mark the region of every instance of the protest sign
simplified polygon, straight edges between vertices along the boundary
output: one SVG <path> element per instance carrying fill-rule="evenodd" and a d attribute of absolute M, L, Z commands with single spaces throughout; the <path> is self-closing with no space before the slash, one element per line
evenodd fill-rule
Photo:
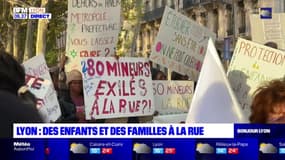
<path fill-rule="evenodd" d="M 116 118 L 123 117 L 152 115 L 154 111 L 153 94 L 150 65 L 146 59 L 142 58 L 121 58 L 118 60 L 112 57 L 106 58 L 108 57 L 94 57 L 92 58 L 83 58 L 81 62 L 82 68 L 83 78 L 84 96 L 86 119 L 91 119 L 91 117 L 98 119 Z"/>
<path fill-rule="evenodd" d="M 43 55 L 39 55 L 39 56 L 34 57 L 27 61 L 23 63 L 24 69 L 25 67 L 26 77 L 26 84 L 31 92 L 37 97 L 37 107 L 40 114 L 44 121 L 45 122 L 53 122 L 57 120 L 61 115 L 61 111 L 57 98 L 56 90 L 55 92 L 50 75 Z"/>
<path fill-rule="evenodd" d="M 84 1 L 80 1 L 68 0 L 68 9 L 67 32 L 66 55 L 70 58 L 66 65 L 66 71 L 68 72 L 73 69 L 77 69 L 80 70 L 80 62 L 82 57 L 86 57 L 109 56 L 114 55 L 117 42 L 118 38 L 118 34 L 120 30 L 120 12 L 121 0 L 102 0 L 90 1 L 88 4 Z"/>
<path fill-rule="evenodd" d="M 192 100 L 191 104 L 186 121 L 186 122 L 191 123 L 230 123 L 249 122 L 244 116 L 236 98 L 230 86 L 229 82 L 227 78 L 222 64 L 218 55 L 215 47 L 213 43 L 210 38 L 204 61 L 194 94 Z"/>
<path fill-rule="evenodd" d="M 205 50 L 210 36 L 214 41 L 216 36 L 216 35 L 205 27 L 201 26 L 189 18 L 183 15 L 168 7 L 166 7 L 164 11 L 163 17 L 161 22 L 159 31 L 154 44 L 152 48 L 152 52 L 150 56 L 151 61 L 159 64 L 184 75 L 188 75 L 191 79 L 196 81 L 202 65 L 205 54 Z"/>
<path fill-rule="evenodd" d="M 38 77 L 52 81 L 50 74 L 49 73 L 49 69 L 47 65 L 43 54 L 41 54 L 39 55 L 34 57 L 23 63 L 23 67 L 25 68 L 25 73 L 33 76 Z"/>
<path fill-rule="evenodd" d="M 230 64 L 228 70 L 227 74 L 232 87 L 241 106 L 246 116 L 249 117 L 250 113 L 251 113 L 250 108 L 253 93 L 258 87 L 260 85 L 264 82 L 270 81 L 270 80 L 278 78 L 282 78 L 284 76 L 285 68 L 285 53 L 279 50 L 264 46 L 254 42 L 239 38 L 237 42 L 235 50 Z"/>
<path fill-rule="evenodd" d="M 153 81 L 154 104 L 156 111 L 161 115 L 173 114 L 186 113 L 188 112 L 191 102 L 192 96 L 194 92 L 193 89 L 193 85 L 194 85 L 193 81 L 161 81 L 155 80 L 157 81 Z"/>
<path fill-rule="evenodd" d="M 273 13 L 272 15 L 272 19 L 261 19 L 259 14 L 254 14 L 250 15 L 250 21 L 251 29 L 252 41 L 262 44 L 264 44 L 267 42 L 271 41 L 277 43 L 279 49 L 285 49 L 285 13 Z"/>

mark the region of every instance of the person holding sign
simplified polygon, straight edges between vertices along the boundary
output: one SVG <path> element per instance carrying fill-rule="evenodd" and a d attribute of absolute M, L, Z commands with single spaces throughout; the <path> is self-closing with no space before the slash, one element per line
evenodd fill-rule
<path fill-rule="evenodd" d="M 158 70 L 153 73 L 152 74 L 152 79 L 155 80 L 167 80 L 166 75 L 164 74 L 165 73 L 159 70 Z"/>
<path fill-rule="evenodd" d="M 268 42 L 263 45 L 276 49 L 278 49 L 278 45 L 274 42 L 268 41 L 270 42 Z"/>
<path fill-rule="evenodd" d="M 186 75 L 182 75 L 179 73 L 173 71 L 171 74 L 171 80 L 189 80 L 189 77 Z"/>
<path fill-rule="evenodd" d="M 56 66 L 49 69 L 50 74 L 57 94 L 57 98 L 59 103 L 61 112 L 61 117 L 55 122 L 64 123 L 69 123 L 76 122 L 78 121 L 76 117 L 76 108 L 74 104 L 66 102 L 61 99 L 62 97 L 63 96 L 67 94 L 67 90 L 63 89 L 62 90 L 59 86 L 59 76 L 60 68 Z"/>
<path fill-rule="evenodd" d="M 285 123 L 285 82 L 281 80 L 272 80 L 257 89 L 255 92 L 251 107 L 251 111 L 252 111 L 250 118 L 250 122 L 253 123 Z"/>
<path fill-rule="evenodd" d="M 32 106 L 25 102 L 29 99 L 21 99 L 24 98 L 28 98 L 25 93 L 28 93 L 28 90 L 23 90 L 25 83 L 25 75 L 24 68 L 10 55 L 4 51 L 0 51 L 0 119 L 1 123 L 0 128 L 1 132 L 0 133 L 0 137 L 12 137 L 13 123 L 28 123 L 43 122 L 35 106 Z"/>
<path fill-rule="evenodd" d="M 85 117 L 84 100 L 83 93 L 83 89 L 82 74 L 77 70 L 73 70 L 68 73 L 67 72 L 66 83 L 68 88 L 68 92 L 67 95 L 64 96 L 63 100 L 69 103 L 71 103 L 75 105 L 76 107 L 76 117 L 77 117 L 79 122 L 86 122 Z"/>
<path fill-rule="evenodd" d="M 26 104 L 31 106 L 35 109 L 37 104 L 35 95 L 29 91 L 28 87 L 25 84 L 26 79 L 25 78 L 25 73 L 24 69 L 12 56 L 7 53 L 3 51 L 1 51 L 0 56 L 0 65 L 2 70 L 0 70 L 0 76 L 1 80 L 0 83 L 0 88 L 13 94 L 20 98 L 23 104 Z"/>

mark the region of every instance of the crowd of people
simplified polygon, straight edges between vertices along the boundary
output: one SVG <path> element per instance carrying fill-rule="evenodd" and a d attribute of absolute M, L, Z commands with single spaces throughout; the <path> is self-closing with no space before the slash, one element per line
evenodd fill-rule
<path fill-rule="evenodd" d="M 1 128 L 0 137 L 8 137 L 12 135 L 12 129 L 13 123 L 22 122 L 30 122 L 32 123 L 43 122 L 37 110 L 36 94 L 34 95 L 30 92 L 25 84 L 25 72 L 23 67 L 9 54 L 4 51 L 0 51 L 0 104 L 1 102 L 0 112 Z M 103 123 L 107 121 L 104 119 L 98 120 L 94 119 L 90 120 L 85 120 L 83 85 L 81 72 L 77 70 L 73 70 L 65 75 L 64 66 L 67 58 L 63 58 L 59 65 L 50 68 L 50 74 L 52 78 L 55 90 L 56 90 L 61 111 L 61 117 L 55 122 L 60 123 Z M 251 108 L 251 115 L 249 119 L 251 123 L 285 123 L 285 80 L 281 79 L 276 80 L 276 79 L 266 83 L 258 88 L 254 93 Z M 152 78 L 154 80 L 167 80 L 166 74 L 159 69 L 151 68 Z M 190 77 L 174 72 L 172 72 L 171 80 L 188 80 Z M 130 123 L 137 123 L 144 122 L 138 117 L 128 117 L 125 122 Z M 269 42 L 269 43 L 264 44 L 273 48 L 277 48 L 276 44 Z M 147 121 L 151 120 L 153 116 L 148 116 Z M 159 113 L 155 112 L 155 116 Z"/>

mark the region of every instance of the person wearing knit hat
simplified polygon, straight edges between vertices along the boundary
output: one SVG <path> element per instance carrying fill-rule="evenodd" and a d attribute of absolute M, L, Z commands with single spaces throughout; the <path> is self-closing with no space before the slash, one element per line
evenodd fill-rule
<path fill-rule="evenodd" d="M 67 72 L 67 76 L 66 83 L 69 88 L 70 86 L 69 87 L 70 83 L 70 82 L 75 81 L 81 81 L 82 83 L 82 76 L 81 72 L 75 69 L 73 70 L 68 73 Z"/>
<path fill-rule="evenodd" d="M 85 112 L 83 92 L 83 87 L 82 76 L 81 72 L 75 69 L 67 73 L 66 79 L 66 83 L 68 88 L 68 94 L 64 97 L 64 101 L 74 104 L 76 107 L 76 115 L 80 123 L 81 122 L 86 122 L 85 117 Z"/>

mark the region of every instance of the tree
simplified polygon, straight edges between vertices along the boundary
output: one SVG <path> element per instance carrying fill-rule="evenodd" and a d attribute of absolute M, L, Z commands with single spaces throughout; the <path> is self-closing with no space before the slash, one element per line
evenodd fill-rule
<path fill-rule="evenodd" d="M 20 43 L 23 41 L 23 37 L 25 37 L 25 30 L 23 29 L 27 23 L 27 21 L 25 20 L 14 20 L 13 17 L 13 8 L 16 7 L 25 7 L 28 5 L 22 1 L 16 0 L 8 0 L 6 1 L 9 3 L 3 2 L 3 6 L 6 6 L 6 8 L 9 8 L 9 13 L 7 10 L 5 13 L 5 17 L 3 20 L 4 23 L 6 23 L 8 32 L 7 39 L 6 38 L 7 42 L 6 51 L 13 54 L 14 57 L 20 62 L 22 62 L 23 57 L 23 53 L 24 43 Z M 4 5 L 4 3 L 5 3 L 7 4 Z M 12 48 L 11 46 L 12 44 Z"/>
<path fill-rule="evenodd" d="M 27 23 L 26 34 L 25 44 L 24 55 L 24 61 L 25 61 L 31 58 L 35 55 L 34 52 L 34 48 L 33 50 L 34 46 L 33 39 L 35 35 L 34 33 L 35 27 L 35 20 L 29 19 Z M 37 2 L 39 1 L 34 1 L 29 3 L 31 7 L 32 6 L 37 6 Z"/>
<path fill-rule="evenodd" d="M 13 54 L 21 63 L 23 59 L 26 60 L 32 57 L 37 53 L 44 53 L 46 52 L 50 54 L 46 57 L 48 62 L 53 64 L 56 63 L 57 58 L 56 41 L 56 36 L 60 33 L 65 30 L 66 22 L 65 18 L 66 16 L 65 12 L 67 11 L 67 0 L 52 0 L 48 1 L 38 0 L 0 0 L 0 48 L 4 49 L 8 52 Z M 13 7 L 22 7 L 26 8 L 31 7 L 38 7 L 43 4 L 47 6 L 45 7 L 50 9 L 46 11 L 52 14 L 52 18 L 46 23 L 48 21 L 44 21 L 44 27 L 41 20 L 35 20 L 29 19 L 23 20 L 13 20 Z M 34 32 L 37 27 L 38 32 Z M 46 28 L 43 30 L 40 28 Z M 38 50 L 36 53 L 36 47 Z"/>
<path fill-rule="evenodd" d="M 47 29 L 49 21 L 50 20 L 44 19 L 39 19 L 38 22 L 37 36 L 36 47 L 36 55 L 43 54 L 47 53 L 46 52 L 46 38 L 48 27 Z M 50 0 L 41 0 L 41 6 L 39 7 L 46 8 L 46 12 L 48 9 L 47 10 L 47 5 L 49 1 Z"/>
<path fill-rule="evenodd" d="M 136 39 L 140 29 L 140 21 L 142 16 L 143 2 L 142 0 L 122 0 L 121 3 L 122 12 L 123 24 L 121 28 L 121 32 L 119 34 L 119 38 L 117 46 L 117 54 L 120 56 L 125 56 L 125 55 L 129 56 L 133 56 L 134 51 L 135 47 Z"/>
<path fill-rule="evenodd" d="M 11 54 L 13 54 L 13 28 L 12 21 L 13 21 L 10 15 L 11 15 L 11 10 L 12 8 L 10 4 L 6 1 L 2 1 L 0 4 L 0 36 L 1 46 L 0 48 L 5 49 L 5 51 Z"/>
<path fill-rule="evenodd" d="M 66 29 L 67 13 L 67 0 L 59 0 L 57 1 L 50 1 L 48 4 L 49 11 L 52 15 L 52 19 L 50 19 L 50 21 L 48 25 L 47 40 L 46 56 L 47 64 L 50 66 L 56 65 L 57 61 L 62 53 L 61 52 L 65 49 L 57 47 L 56 44 L 56 39 L 59 38 Z"/>
<path fill-rule="evenodd" d="M 33 57 L 34 53 L 33 55 L 33 35 L 34 29 L 33 20 L 28 20 L 26 31 L 25 47 L 24 52 L 24 61 L 25 61 Z"/>

